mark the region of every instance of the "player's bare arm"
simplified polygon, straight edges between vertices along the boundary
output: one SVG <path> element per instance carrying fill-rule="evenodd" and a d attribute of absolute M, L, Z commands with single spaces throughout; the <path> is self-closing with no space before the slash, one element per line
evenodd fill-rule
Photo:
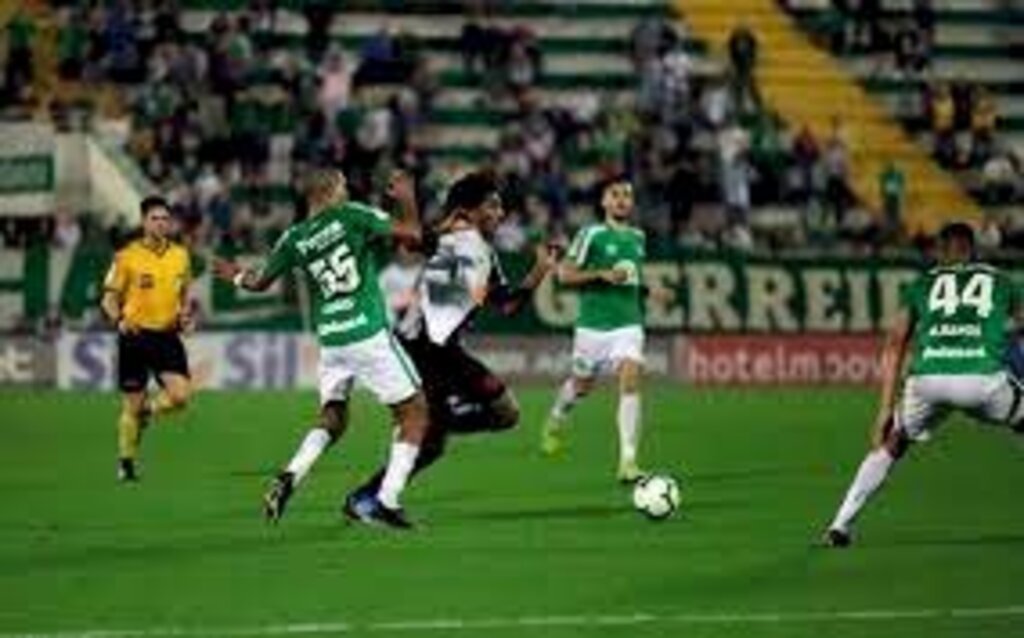
<path fill-rule="evenodd" d="M 881 378 L 879 406 L 872 432 L 872 444 L 876 448 L 884 443 L 890 420 L 893 415 L 903 377 L 910 338 L 913 332 L 914 320 L 911 313 L 905 310 L 900 312 L 886 336 L 881 359 Z"/>
<path fill-rule="evenodd" d="M 179 302 L 178 319 L 178 327 L 180 332 L 186 333 L 190 333 L 196 329 L 196 321 L 192 309 L 189 291 L 191 282 L 191 278 L 187 273 L 181 287 Z"/>
<path fill-rule="evenodd" d="M 396 171 L 391 175 L 386 193 L 398 204 L 399 216 L 392 225 L 392 237 L 398 242 L 408 246 L 418 246 L 422 240 L 422 229 L 416 197 L 414 179 L 403 171 Z"/>
<path fill-rule="evenodd" d="M 618 285 L 625 283 L 629 275 L 624 269 L 610 269 L 594 270 L 582 269 L 572 263 L 563 263 L 558 270 L 558 281 L 563 285 L 573 287 L 600 283 Z"/>
<path fill-rule="evenodd" d="M 233 283 L 236 287 L 253 292 L 262 292 L 268 289 L 274 282 L 276 278 L 266 276 L 262 273 L 247 269 L 232 261 L 214 257 L 212 261 L 212 268 L 214 276 L 221 280 Z"/>
<path fill-rule="evenodd" d="M 544 279 L 556 266 L 562 247 L 549 242 L 539 244 L 535 249 L 535 258 L 534 263 L 530 271 L 515 289 L 504 288 L 492 291 L 489 299 L 503 315 L 511 315 L 516 313 L 525 305 L 533 291 L 541 284 Z"/>

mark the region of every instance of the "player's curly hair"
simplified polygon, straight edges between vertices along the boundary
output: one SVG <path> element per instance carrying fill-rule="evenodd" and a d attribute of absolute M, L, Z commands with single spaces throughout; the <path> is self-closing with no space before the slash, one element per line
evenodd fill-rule
<path fill-rule="evenodd" d="M 443 207 L 443 211 L 446 216 L 451 215 L 459 210 L 470 210 L 481 206 L 489 197 L 500 192 L 502 186 L 495 174 L 490 171 L 477 171 L 465 175 L 458 179 L 449 189 Z"/>

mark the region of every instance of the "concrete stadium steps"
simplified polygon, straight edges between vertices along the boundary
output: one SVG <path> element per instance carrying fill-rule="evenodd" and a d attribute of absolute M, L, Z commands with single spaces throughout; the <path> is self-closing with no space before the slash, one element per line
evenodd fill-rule
<path fill-rule="evenodd" d="M 467 19 L 465 15 L 394 15 L 374 13 L 341 13 L 333 20 L 331 34 L 364 37 L 376 34 L 383 26 L 398 32 L 409 32 L 425 38 L 457 39 Z M 631 31 L 635 24 L 632 20 L 607 19 L 582 21 L 573 18 L 551 17 L 534 17 L 527 21 L 521 18 L 496 17 L 488 20 L 488 24 L 508 28 L 528 26 L 533 33 L 541 38 L 555 36 L 582 38 L 612 38 L 628 40 Z M 287 11 L 278 11 L 275 30 L 285 34 L 300 35 L 307 33 L 307 26 L 304 17 L 299 13 Z M 219 12 L 207 11 L 188 11 L 183 15 L 182 26 L 186 31 L 202 31 L 207 29 Z"/>
<path fill-rule="evenodd" d="M 501 14 L 521 18 L 553 16 L 585 20 L 613 18 L 620 19 L 638 19 L 652 15 L 667 14 L 668 8 L 662 0 L 576 0 L 569 2 L 558 0 L 518 0 L 503 2 L 495 7 Z M 347 0 L 335 3 L 337 12 L 370 12 L 382 14 L 427 15 L 465 15 L 467 3 L 462 0 Z M 248 4 L 247 0 L 181 0 L 181 8 L 195 10 L 237 10 L 245 8 Z M 304 0 L 282 0 L 276 3 L 283 10 L 301 10 Z"/>

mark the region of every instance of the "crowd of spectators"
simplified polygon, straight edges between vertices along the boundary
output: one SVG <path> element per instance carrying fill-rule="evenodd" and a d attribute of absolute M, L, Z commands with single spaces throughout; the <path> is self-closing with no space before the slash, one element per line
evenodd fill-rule
<path fill-rule="evenodd" d="M 306 35 L 296 37 L 279 28 L 274 0 L 254 0 L 235 13 L 215 15 L 208 24 L 185 29 L 174 3 L 121 0 L 108 3 L 62 5 L 57 9 L 59 73 L 65 81 L 116 86 L 131 119 L 123 144 L 157 187 L 174 203 L 187 239 L 204 244 L 227 240 L 244 249 L 263 249 L 285 227 L 306 214 L 294 188 L 311 165 L 333 164 L 346 171 L 354 197 L 378 202 L 384 177 L 395 167 L 415 174 L 424 210 L 434 213 L 448 177 L 431 154 L 426 125 L 436 113 L 442 85 L 422 39 L 389 26 L 387 20 L 353 50 L 330 36 L 335 11 L 333 2 L 313 0 L 301 4 Z M 799 211 L 804 231 L 826 241 L 867 236 L 848 184 L 849 144 L 839 116 L 822 139 L 807 128 L 791 129 L 762 101 L 755 78 L 760 46 L 755 33 L 741 23 L 730 36 L 726 69 L 700 70 L 684 28 L 655 17 L 639 22 L 631 34 L 628 53 L 636 81 L 633 92 L 604 94 L 597 88 L 581 87 L 564 100 L 552 100 L 537 89 L 546 72 L 543 48 L 529 21 L 496 20 L 479 2 L 467 14 L 457 45 L 467 83 L 478 88 L 479 111 L 500 116 L 497 149 L 463 168 L 487 163 L 504 179 L 509 217 L 497 234 L 500 247 L 517 251 L 540 235 L 568 235 L 583 221 L 600 185 L 611 176 L 629 174 L 635 182 L 642 223 L 663 243 L 752 248 L 751 212 L 758 207 L 782 206 Z M 939 162 L 979 168 L 994 185 L 987 193 L 995 199 L 1019 197 L 1019 159 L 999 153 L 994 143 L 995 103 L 983 90 L 936 84 L 926 96 Z M 925 69 L 934 35 L 934 15 L 928 2 L 917 2 L 907 15 L 876 15 L 878 2 L 831 3 L 845 27 L 829 37 L 836 50 L 890 50 L 915 70 Z M 9 107 L 32 100 L 32 18 L 20 11 L 8 26 L 8 50 L 3 79 L 3 104 Z M 877 232 L 895 235 L 906 186 L 898 165 L 889 165 L 878 178 L 887 212 Z M 36 230 L 64 243 L 79 241 L 66 214 Z M 21 230 L 0 226 L 5 242 L 24 241 Z"/>

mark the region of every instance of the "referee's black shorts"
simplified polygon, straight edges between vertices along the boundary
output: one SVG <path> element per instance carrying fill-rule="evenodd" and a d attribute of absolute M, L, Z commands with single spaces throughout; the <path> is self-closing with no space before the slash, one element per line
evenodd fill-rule
<path fill-rule="evenodd" d="M 151 374 L 158 379 L 161 373 L 173 373 L 188 377 L 189 373 L 186 351 L 178 333 L 174 331 L 151 331 L 143 330 L 129 334 L 118 334 L 118 381 L 120 389 L 124 392 L 140 392 L 145 390 Z"/>

